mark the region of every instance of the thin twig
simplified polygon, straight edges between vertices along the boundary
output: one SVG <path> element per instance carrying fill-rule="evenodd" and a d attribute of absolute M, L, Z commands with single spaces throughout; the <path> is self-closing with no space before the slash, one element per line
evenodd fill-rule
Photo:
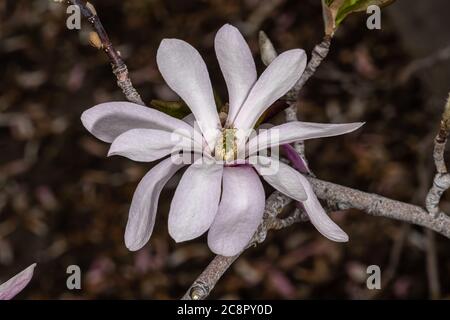
<path fill-rule="evenodd" d="M 315 194 L 321 199 L 334 203 L 338 209 L 348 209 L 353 208 L 358 209 L 370 215 L 375 216 L 384 217 L 417 225 L 422 226 L 435 231 L 450 239 L 450 217 L 443 213 L 439 214 L 436 218 L 432 216 L 424 209 L 418 206 L 391 199 L 375 194 L 365 192 L 318 179 L 313 177 L 307 177 L 313 187 Z M 216 256 L 206 269 L 197 279 L 187 292 L 183 298 L 188 300 L 193 298 L 189 293 L 196 292 L 200 292 L 203 294 L 194 296 L 197 300 L 206 298 L 224 273 L 238 257 L 241 253 L 232 257 Z M 281 212 L 282 208 L 290 202 L 289 198 L 274 191 L 267 201 L 266 211 L 270 211 L 270 215 L 276 212 Z"/>
<path fill-rule="evenodd" d="M 436 248 L 436 239 L 433 231 L 425 228 L 423 228 L 425 233 L 425 241 L 426 245 L 425 256 L 426 254 L 425 263 L 427 274 L 427 282 L 429 290 L 429 297 L 432 299 L 437 299 L 441 296 L 439 279 L 440 279 L 439 271 L 438 254 Z M 427 194 L 429 190 L 429 182 L 431 173 L 426 166 L 426 162 L 430 143 L 424 143 L 419 148 L 419 161 L 416 169 L 418 178 L 418 187 L 416 190 L 415 200 L 421 201 Z M 427 134 L 426 139 L 427 141 L 434 142 L 432 134 Z M 445 166 L 443 154 L 444 150 L 442 148 L 442 157 L 439 161 Z M 435 166 L 440 167 L 437 163 L 435 158 Z"/>
<path fill-rule="evenodd" d="M 277 230 L 291 225 L 300 221 L 305 221 L 305 216 L 300 209 L 296 209 L 292 215 L 283 219 L 276 218 L 286 206 L 293 200 L 277 191 L 276 191 L 271 194 L 267 200 L 263 218 L 263 220 L 253 238 L 250 242 L 248 248 L 264 241 L 269 230 L 273 229 Z M 204 299 L 208 296 L 225 272 L 242 253 L 243 252 L 231 257 L 226 257 L 217 255 L 195 281 L 190 287 L 182 298 L 182 300 L 197 300 Z"/>
<path fill-rule="evenodd" d="M 289 92 L 285 95 L 284 99 L 289 102 L 296 102 L 297 98 L 300 91 L 308 80 L 316 71 L 319 66 L 328 54 L 330 48 L 331 42 L 331 37 L 325 36 L 322 41 L 322 42 L 315 46 L 312 52 L 311 57 L 304 72 L 299 80 Z"/>
<path fill-rule="evenodd" d="M 400 81 L 405 82 L 411 78 L 411 76 L 421 70 L 428 69 L 432 68 L 436 64 L 450 59 L 450 45 L 448 45 L 443 48 L 434 52 L 434 53 L 429 56 L 412 61 L 400 74 Z"/>
<path fill-rule="evenodd" d="M 133 86 L 129 77 L 128 68 L 121 57 L 119 52 L 114 48 L 92 4 L 83 0 L 69 0 L 73 5 L 77 5 L 79 7 L 82 14 L 91 24 L 95 30 L 101 43 L 100 47 L 105 52 L 109 59 L 111 64 L 113 73 L 116 77 L 118 86 L 119 86 L 128 100 L 141 105 L 145 105 L 139 94 Z"/>
<path fill-rule="evenodd" d="M 195 281 L 188 290 L 182 298 L 182 300 L 201 300 L 206 298 L 219 280 L 232 264 L 240 255 L 240 254 L 230 257 L 226 257 L 218 255 L 212 261 Z"/>
<path fill-rule="evenodd" d="M 433 157 L 437 173 L 434 175 L 433 184 L 426 197 L 426 207 L 429 213 L 434 216 L 438 215 L 440 213 L 439 204 L 441 197 L 446 190 L 450 188 L 450 175 L 447 170 L 444 156 L 445 148 L 450 130 L 450 94 L 445 106 L 440 125 L 439 131 L 434 141 L 434 146 Z"/>
<path fill-rule="evenodd" d="M 450 188 L 450 178 L 445 161 L 445 149 L 450 129 L 450 94 L 445 106 L 440 125 L 439 131 L 434 140 L 433 158 L 436 169 L 436 173 L 433 180 L 433 184 L 428 193 L 426 199 L 426 207 L 428 211 L 433 217 L 440 213 L 439 203 L 444 192 Z M 439 270 L 435 236 L 432 230 L 425 230 L 426 236 L 426 265 L 430 297 L 433 299 L 438 299 L 440 295 Z"/>
<path fill-rule="evenodd" d="M 368 193 L 320 180 L 311 176 L 308 179 L 318 197 L 331 203 L 341 209 L 357 208 L 371 215 L 385 217 L 407 222 L 428 228 L 450 238 L 450 217 L 438 210 L 436 212 L 428 211 L 418 206 L 394 200 L 374 194 Z M 132 85 L 127 68 L 120 55 L 113 47 L 92 5 L 80 0 L 70 0 L 71 4 L 78 5 L 82 13 L 94 27 L 101 42 L 101 47 L 107 55 L 110 61 L 119 86 L 129 101 L 144 105 L 143 101 Z M 284 219 L 277 218 L 285 206 L 293 201 L 286 196 L 276 191 L 267 199 L 264 218 L 249 246 L 264 241 L 269 229 L 280 229 L 291 225 L 296 222 L 307 220 L 301 208 L 297 208 L 292 215 Z M 188 290 L 183 299 L 203 299 L 207 297 L 218 281 L 240 254 L 230 257 L 216 256 L 213 260 Z M 331 38 L 326 36 L 321 43 L 314 48 L 311 58 L 303 75 L 290 92 L 284 98 L 291 104 L 296 101 L 300 90 L 306 82 L 313 74 L 327 54 L 330 46 Z M 450 179 L 445 178 L 448 174 L 440 154 L 445 149 L 438 143 L 445 145 L 445 140 L 440 142 L 436 138 L 435 159 L 438 173 L 432 188 L 439 190 L 445 187 L 445 191 L 450 185 Z M 433 206 L 439 202 L 442 193 L 430 191 L 427 200 L 427 209 L 430 202 Z M 442 180 L 446 186 L 441 185 Z M 448 126 L 445 138 L 448 134 Z"/>
<path fill-rule="evenodd" d="M 432 216 L 422 207 L 402 202 L 384 197 L 376 194 L 368 193 L 329 182 L 323 181 L 312 177 L 308 177 L 309 182 L 312 184 L 314 191 L 319 198 L 333 202 L 341 209 L 347 209 L 354 208 L 365 212 L 370 215 L 384 217 L 419 225 L 433 230 L 450 239 L 450 217 L 442 212 L 436 217 Z"/>
<path fill-rule="evenodd" d="M 297 99 L 298 93 L 306 82 L 315 72 L 323 60 L 328 54 L 331 43 L 331 38 L 325 36 L 323 40 L 320 44 L 316 45 L 312 53 L 312 56 L 300 79 L 297 83 L 285 96 L 288 106 L 285 110 L 286 120 L 288 122 L 297 121 Z M 262 62 L 267 66 L 277 57 L 277 53 L 270 39 L 264 31 L 259 31 L 259 44 Z M 305 155 L 304 141 L 298 141 L 294 143 L 294 148 L 303 159 L 308 165 Z M 295 97 L 295 100 L 292 98 Z"/>

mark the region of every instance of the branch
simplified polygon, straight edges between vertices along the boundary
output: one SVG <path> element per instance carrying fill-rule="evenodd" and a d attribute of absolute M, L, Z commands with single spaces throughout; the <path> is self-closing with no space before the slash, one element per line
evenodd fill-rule
<path fill-rule="evenodd" d="M 331 36 L 324 36 L 322 42 L 315 46 L 312 52 L 311 57 L 301 77 L 291 90 L 285 95 L 284 99 L 288 104 L 288 108 L 285 109 L 286 119 L 288 122 L 297 121 L 297 108 L 296 104 L 298 95 L 303 86 L 316 71 L 319 66 L 328 54 L 331 43 Z M 267 66 L 277 57 L 277 53 L 271 41 L 264 31 L 259 31 L 259 45 L 261 53 L 261 58 L 264 64 Z M 299 141 L 293 144 L 295 149 L 303 159 L 307 166 L 307 161 L 305 155 L 304 145 L 303 141 Z"/>
<path fill-rule="evenodd" d="M 264 241 L 268 231 L 272 229 L 276 230 L 284 228 L 298 222 L 308 220 L 306 214 L 298 207 L 292 215 L 283 219 L 276 218 L 291 201 L 293 200 L 278 191 L 274 191 L 267 200 L 263 220 L 253 238 L 247 248 L 255 245 Z M 190 287 L 182 298 L 182 300 L 198 300 L 206 298 L 226 271 L 232 264 L 243 252 L 231 257 L 226 257 L 217 255 Z"/>
<path fill-rule="evenodd" d="M 422 207 L 394 200 L 375 194 L 368 193 L 317 179 L 312 177 L 307 177 L 313 188 L 318 198 L 333 202 L 340 210 L 353 208 L 361 210 L 370 215 L 384 217 L 410 223 L 431 229 L 450 239 L 450 217 L 442 212 L 436 217 L 432 216 Z"/>
<path fill-rule="evenodd" d="M 439 203 L 442 196 L 445 191 L 450 188 L 450 175 L 447 170 L 444 157 L 445 148 L 450 129 L 450 94 L 445 106 L 440 125 L 440 129 L 434 141 L 434 146 L 433 157 L 437 173 L 434 175 L 433 184 L 426 197 L 426 208 L 431 215 L 436 216 L 440 214 Z"/>
<path fill-rule="evenodd" d="M 353 208 L 358 209 L 370 215 L 384 217 L 417 225 L 422 226 L 435 231 L 450 239 L 450 217 L 441 212 L 436 218 L 432 216 L 423 208 L 410 204 L 391 199 L 375 194 L 368 193 L 322 180 L 312 177 L 307 177 L 313 188 L 318 198 L 332 203 L 340 209 L 348 209 Z M 231 257 L 216 256 L 185 294 L 183 298 L 185 300 L 206 298 L 224 273 L 241 254 Z M 282 211 L 283 207 L 288 204 L 291 200 L 278 192 L 274 192 L 267 200 L 266 210 L 266 214 L 276 214 Z M 300 214 L 298 208 L 295 215 L 300 218 L 292 220 L 296 222 L 304 221 L 306 218 Z M 277 228 L 269 227 L 266 220 L 261 224 L 260 229 L 268 230 Z M 194 297 L 191 293 L 195 293 Z"/>
<path fill-rule="evenodd" d="M 374 216 L 380 216 L 414 224 L 430 229 L 450 238 L 450 217 L 439 211 L 432 215 L 426 210 L 421 207 L 387 198 L 376 194 L 372 194 L 320 180 L 310 175 L 308 179 L 312 186 L 316 195 L 321 199 L 326 201 L 328 205 L 341 209 L 355 208 Z M 269 229 L 280 229 L 291 225 L 296 222 L 309 220 L 299 205 L 294 214 L 284 220 L 290 222 L 283 224 L 275 217 L 293 200 L 276 191 L 267 199 L 265 217 L 249 246 L 263 242 Z M 182 299 L 186 300 L 206 298 L 219 280 L 236 259 L 240 256 L 242 252 L 232 257 L 216 256 L 188 290 Z M 297 121 L 295 102 L 299 90 L 315 71 L 328 52 L 330 42 L 325 38 L 323 42 L 315 47 L 312 57 L 304 74 L 295 87 L 287 96 L 296 97 L 289 102 L 290 107 L 286 109 L 286 117 L 288 121 Z M 436 139 L 434 156 L 438 172 L 446 168 L 443 158 L 443 154 L 450 124 L 450 96 L 444 114 L 441 129 Z M 260 47 L 264 49 L 262 53 L 263 61 L 268 64 L 275 58 L 276 52 L 266 35 L 262 32 L 260 36 Z M 445 185 L 445 189 L 440 185 L 434 184 L 432 190 L 437 188 L 438 194 L 436 202 L 438 203 L 441 195 L 450 185 L 450 178 L 445 169 L 445 175 L 441 172 L 436 175 L 441 182 L 443 176 L 449 180 L 449 186 Z M 295 148 L 297 153 L 304 159 L 304 146 L 296 143 Z M 429 200 L 427 195 L 427 205 Z"/>
<path fill-rule="evenodd" d="M 312 52 L 311 57 L 304 72 L 299 80 L 289 92 L 285 95 L 284 99 L 288 102 L 292 103 L 297 101 L 298 94 L 305 84 L 309 79 L 316 71 L 319 66 L 328 54 L 330 48 L 331 42 L 331 36 L 324 36 L 322 42 L 315 46 Z"/>
<path fill-rule="evenodd" d="M 438 204 L 443 192 L 450 187 L 450 175 L 447 171 L 443 156 L 446 142 L 449 131 L 450 115 L 450 98 L 446 106 L 440 131 L 435 140 L 434 158 L 437 171 L 434 183 L 427 197 L 426 210 L 418 206 L 390 199 L 376 194 L 372 194 L 320 180 L 312 176 L 307 177 L 318 197 L 341 209 L 355 208 L 374 216 L 381 216 L 422 226 L 439 233 L 450 239 L 450 217 L 438 209 Z M 139 104 L 144 105 L 143 101 L 133 86 L 129 77 L 128 70 L 118 51 L 115 50 L 93 6 L 88 2 L 80 0 L 68 0 L 73 4 L 78 6 L 81 12 L 93 26 L 96 32 L 98 43 L 97 47 L 103 49 L 110 61 L 119 86 L 129 101 Z M 291 216 L 283 219 L 277 217 L 292 200 L 276 190 L 267 200 L 263 220 L 248 247 L 264 241 L 269 230 L 285 228 L 295 223 L 309 220 L 300 205 Z M 216 256 L 184 295 L 182 299 L 191 300 L 205 299 L 219 280 L 235 260 L 240 256 L 242 252 L 232 257 Z M 286 112 L 289 121 L 296 121 L 296 115 L 295 102 L 301 89 L 307 81 L 314 73 L 328 53 L 331 41 L 331 37 L 326 36 L 321 43 L 314 48 L 311 58 L 302 76 L 295 86 L 288 92 L 284 98 L 290 106 Z M 300 155 L 304 152 L 301 145 L 297 145 L 296 150 Z"/>
<path fill-rule="evenodd" d="M 281 229 L 291 225 L 296 222 L 309 220 L 306 214 L 303 210 L 302 206 L 298 206 L 292 215 L 284 219 L 278 219 L 277 215 L 293 200 L 275 190 L 266 201 L 266 206 L 263 220 L 248 247 L 263 242 L 266 237 L 268 231 L 272 229 Z M 235 260 L 240 256 L 242 252 L 232 257 L 225 257 L 217 255 L 194 282 L 182 298 L 184 300 L 194 300 L 205 299 L 210 293 L 218 281 Z M 295 104 L 300 90 L 316 70 L 328 53 L 331 42 L 331 37 L 325 36 L 320 44 L 316 45 L 312 53 L 311 58 L 304 72 L 299 80 L 291 90 L 286 94 L 284 98 L 288 103 L 289 107 L 285 110 L 288 121 L 296 121 L 297 119 Z M 262 31 L 259 32 L 259 43 L 262 61 L 266 66 L 272 62 L 277 56 L 276 50 L 267 35 Z M 294 144 L 295 149 L 304 160 L 304 146 L 302 142 Z"/>
<path fill-rule="evenodd" d="M 145 105 L 139 94 L 133 86 L 129 77 L 128 68 L 121 57 L 119 52 L 114 48 L 99 18 L 93 5 L 90 3 L 83 0 L 69 0 L 73 5 L 77 5 L 79 7 L 82 14 L 92 25 L 96 32 L 96 36 L 92 36 L 91 39 L 94 37 L 94 45 L 105 52 L 109 59 L 111 64 L 113 73 L 116 77 L 118 86 L 119 86 L 127 99 L 131 102 L 142 105 Z"/>

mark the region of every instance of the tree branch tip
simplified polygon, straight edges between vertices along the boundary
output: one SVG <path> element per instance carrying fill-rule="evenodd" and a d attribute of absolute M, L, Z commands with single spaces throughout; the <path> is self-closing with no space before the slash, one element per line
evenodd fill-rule
<path fill-rule="evenodd" d="M 97 12 L 94 6 L 94 5 L 87 1 L 86 4 L 86 6 L 90 12 L 91 12 L 93 16 L 97 16 Z"/>

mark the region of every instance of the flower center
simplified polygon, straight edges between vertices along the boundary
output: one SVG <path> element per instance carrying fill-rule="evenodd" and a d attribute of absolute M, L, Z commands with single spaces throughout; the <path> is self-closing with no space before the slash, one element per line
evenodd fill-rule
<path fill-rule="evenodd" d="M 226 162 L 235 160 L 237 156 L 236 129 L 223 129 L 221 135 L 220 135 L 215 148 L 215 158 L 218 160 L 222 160 Z"/>

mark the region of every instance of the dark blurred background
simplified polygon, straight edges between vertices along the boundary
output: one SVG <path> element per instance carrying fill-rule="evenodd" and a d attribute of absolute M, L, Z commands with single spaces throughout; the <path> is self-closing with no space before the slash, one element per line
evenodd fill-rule
<path fill-rule="evenodd" d="M 111 298 L 168 299 L 179 298 L 213 257 L 204 238 L 176 245 L 167 232 L 167 212 L 179 175 L 172 179 L 162 194 L 154 233 L 148 245 L 138 252 L 128 252 L 123 237 L 131 198 L 137 183 L 153 164 L 140 164 L 120 157 L 106 158 L 108 146 L 93 137 L 81 126 L 80 115 L 86 109 L 101 102 L 125 99 L 116 85 L 106 56 L 88 44 L 89 25 L 83 20 L 82 31 L 66 29 L 66 5 L 45 0 L 2 0 L 0 9 L 0 283 L 33 262 L 38 263 L 34 279 L 19 297 L 27 299 L 88 299 Z M 449 2 L 444 0 L 418 1 L 397 0 L 393 5 L 382 10 L 382 30 L 367 30 L 365 13 L 349 17 L 338 30 L 327 59 L 302 91 L 298 106 L 299 116 L 304 121 L 329 122 L 367 121 L 366 125 L 355 134 L 306 142 L 307 153 L 312 169 L 319 178 L 421 205 L 434 173 L 431 148 L 450 83 L 450 29 L 448 23 Z M 230 269 L 212 293 L 211 298 L 239 298 L 310 299 L 314 298 L 373 299 L 450 298 L 450 240 L 416 227 L 351 210 L 330 215 L 350 235 L 350 243 L 334 243 L 322 237 L 309 223 L 297 224 L 281 231 L 271 232 L 264 243 L 248 250 Z M 156 50 L 162 38 L 173 37 L 187 40 L 200 51 L 207 63 L 215 88 L 225 100 L 226 90 L 214 53 L 213 42 L 215 32 L 225 23 L 235 24 L 243 31 L 252 49 L 260 72 L 264 68 L 259 60 L 257 31 L 264 29 L 280 51 L 301 47 L 309 53 L 323 35 L 320 0 L 227 0 L 205 1 L 183 0 L 92 0 L 113 42 L 127 63 L 135 86 L 147 103 L 152 99 L 177 99 L 161 79 L 155 63 Z M 74 263 L 82 269 L 82 290 L 69 291 L 66 287 L 66 268 Z M 382 290 L 366 289 L 366 267 L 379 264 L 382 272 Z M 442 208 L 450 213 L 448 198 L 442 201 Z"/>

